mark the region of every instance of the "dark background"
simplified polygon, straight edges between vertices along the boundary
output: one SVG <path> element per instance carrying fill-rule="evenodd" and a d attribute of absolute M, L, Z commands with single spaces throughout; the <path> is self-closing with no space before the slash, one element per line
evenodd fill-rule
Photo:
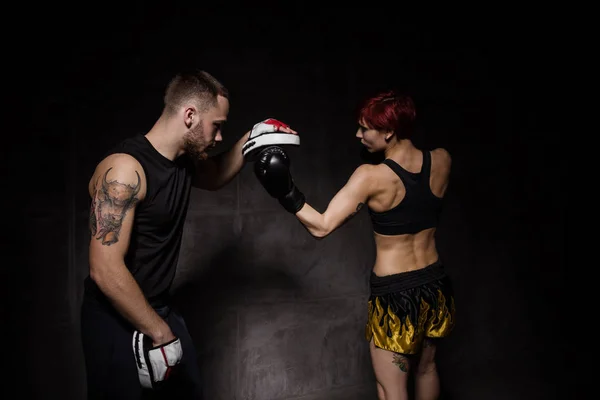
<path fill-rule="evenodd" d="M 566 176 L 566 159 L 562 157 L 552 119 L 560 87 L 550 61 L 562 39 L 542 18 L 484 10 L 437 10 L 438 18 L 417 16 L 401 5 L 318 7 L 289 3 L 287 9 L 220 4 L 145 5 L 141 2 L 116 5 L 54 6 L 18 16 L 30 37 L 6 38 L 13 62 L 7 63 L 5 86 L 16 89 L 17 108 L 13 111 L 10 150 L 4 157 L 10 172 L 3 189 L 25 214 L 25 223 L 10 223 L 3 233 L 8 250 L 2 278 L 6 300 L 3 312 L 5 342 L 14 362 L 7 382 L 18 386 L 19 398 L 54 399 L 84 399 L 85 379 L 78 329 L 82 282 L 87 273 L 87 182 L 103 152 L 123 138 L 149 129 L 161 113 L 163 89 L 173 74 L 184 68 L 203 68 L 219 78 L 231 91 L 231 109 L 223 148 L 230 146 L 257 121 L 272 116 L 288 123 L 301 134 L 302 147 L 290 150 L 295 181 L 313 206 L 322 211 L 361 161 L 354 109 L 363 97 L 383 88 L 396 88 L 414 97 L 418 115 L 417 147 L 445 147 L 453 156 L 453 172 L 438 236 L 439 252 L 456 286 L 457 330 L 438 350 L 444 399 L 562 399 L 572 374 L 567 366 L 564 335 L 558 328 L 566 319 L 558 293 L 563 288 L 565 256 L 565 194 L 555 188 Z M 376 399 L 367 342 L 363 340 L 369 275 L 375 254 L 366 211 L 323 241 L 314 240 L 297 221 L 267 195 L 247 166 L 233 182 L 219 192 L 194 191 L 174 291 L 198 348 L 208 399 L 305 400 Z M 5 207 L 8 222 L 17 215 Z M 568 398 L 578 398 L 572 387 Z"/>

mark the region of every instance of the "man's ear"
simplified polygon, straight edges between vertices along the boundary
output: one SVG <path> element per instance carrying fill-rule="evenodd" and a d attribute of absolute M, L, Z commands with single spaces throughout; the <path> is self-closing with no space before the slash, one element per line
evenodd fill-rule
<path fill-rule="evenodd" d="M 184 109 L 184 113 L 183 118 L 184 116 L 184 122 L 187 128 L 191 128 L 194 122 L 197 118 L 197 111 L 194 106 L 189 106 Z"/>
<path fill-rule="evenodd" d="M 391 139 L 394 133 L 393 131 L 387 131 L 385 134 L 385 140 L 388 141 Z"/>

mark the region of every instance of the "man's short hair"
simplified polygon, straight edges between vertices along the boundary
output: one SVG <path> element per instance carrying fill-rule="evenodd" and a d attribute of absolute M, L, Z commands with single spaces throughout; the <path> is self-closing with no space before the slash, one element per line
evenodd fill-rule
<path fill-rule="evenodd" d="M 217 96 L 229 98 L 228 90 L 215 78 L 207 72 L 201 70 L 192 72 L 179 73 L 170 81 L 165 91 L 164 100 L 165 111 L 169 114 L 175 113 L 181 107 L 191 102 L 198 107 L 200 111 L 205 111 L 212 107 L 217 105 Z"/>

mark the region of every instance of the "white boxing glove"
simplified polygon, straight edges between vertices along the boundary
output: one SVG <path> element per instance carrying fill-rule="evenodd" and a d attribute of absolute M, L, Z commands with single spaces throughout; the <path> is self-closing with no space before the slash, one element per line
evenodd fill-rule
<path fill-rule="evenodd" d="M 172 372 L 174 367 L 180 363 L 183 353 L 181 343 L 179 338 L 158 346 L 153 347 L 151 338 L 136 330 L 133 335 L 133 350 L 138 373 L 139 380 L 143 388 L 153 389 L 157 388 L 166 380 Z"/>
<path fill-rule="evenodd" d="M 248 161 L 252 161 L 256 160 L 258 154 L 266 147 L 274 145 L 280 146 L 291 145 L 300 146 L 300 138 L 298 134 L 285 132 L 281 128 L 291 128 L 286 124 L 273 118 L 269 118 L 254 125 L 247 141 L 242 148 L 242 156 Z"/>

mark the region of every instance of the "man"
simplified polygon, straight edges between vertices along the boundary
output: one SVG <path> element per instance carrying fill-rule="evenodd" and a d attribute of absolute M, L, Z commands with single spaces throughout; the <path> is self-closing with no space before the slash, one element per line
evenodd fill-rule
<path fill-rule="evenodd" d="M 371 278 L 371 295 L 368 302 L 368 321 L 366 325 L 366 338 L 369 342 L 379 398 L 387 400 L 403 400 L 408 398 L 407 382 L 409 370 L 414 369 L 416 398 L 431 400 L 439 398 L 440 386 L 435 359 L 436 343 L 453 331 L 455 311 L 452 283 L 445 272 L 436 247 L 435 234 L 451 169 L 451 157 L 447 150 L 440 148 L 429 151 L 417 148 L 411 140 L 416 112 L 411 98 L 388 90 L 368 99 L 360 110 L 356 135 L 369 153 L 383 155 L 384 161 L 376 165 L 364 164 L 356 169 L 342 188 L 333 197 L 323 214 L 315 210 L 295 184 L 290 173 L 290 161 L 285 151 L 280 146 L 270 146 L 261 151 L 255 164 L 255 173 L 265 189 L 315 237 L 324 238 L 339 228 L 366 205 L 372 221 L 376 252 Z"/>
<path fill-rule="evenodd" d="M 91 198 L 89 262 L 90 274 L 86 279 L 81 318 L 83 348 L 86 362 L 88 394 L 91 399 L 139 399 L 145 394 L 173 399 L 201 398 L 200 374 L 193 344 L 182 317 L 170 307 L 169 292 L 175 273 L 191 187 L 214 191 L 222 187 L 237 175 L 245 163 L 242 153 L 242 146 L 255 144 L 260 134 L 278 132 L 297 138 L 295 130 L 277 120 L 266 120 L 257 124 L 228 151 L 209 158 L 206 152 L 222 140 L 222 130 L 229 112 L 228 90 L 207 72 L 176 75 L 165 91 L 163 112 L 149 132 L 126 139 L 109 151 L 97 166 L 88 187 Z M 267 135 L 261 135 L 262 143 L 255 150 L 270 143 Z M 274 142 L 281 134 L 273 134 Z"/>

